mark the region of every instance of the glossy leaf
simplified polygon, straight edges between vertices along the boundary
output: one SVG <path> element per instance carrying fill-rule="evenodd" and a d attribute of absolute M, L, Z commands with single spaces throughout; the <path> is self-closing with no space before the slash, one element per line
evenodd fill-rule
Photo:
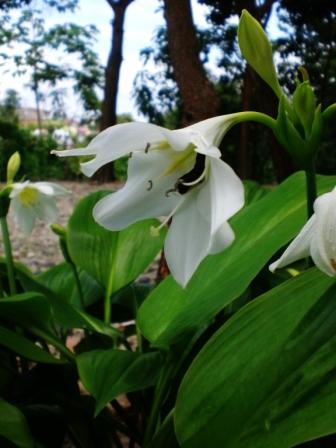
<path fill-rule="evenodd" d="M 68 263 L 62 263 L 37 276 L 39 282 L 43 284 L 76 308 L 81 309 L 81 303 L 76 285 L 72 268 Z M 84 302 L 86 306 L 90 305 L 98 300 L 103 294 L 102 289 L 96 281 L 84 271 L 79 268 L 79 278 L 83 293 Z"/>
<path fill-rule="evenodd" d="M 6 298 L 2 298 L 0 301 L 0 313 L 1 319 L 23 327 L 29 330 L 38 329 L 49 334 L 55 334 L 53 326 L 51 307 L 47 299 L 43 295 L 36 292 L 24 293 Z"/>
<path fill-rule="evenodd" d="M 183 381 L 178 394 L 175 411 L 177 436 L 182 447 L 204 447 L 253 448 L 257 447 L 278 448 L 289 447 L 336 431 L 336 360 L 335 356 L 336 338 L 336 293 L 335 280 L 313 268 L 269 291 L 243 308 L 220 329 L 215 334 L 203 348 L 192 364 Z"/>
<path fill-rule="evenodd" d="M 235 241 L 228 249 L 217 255 L 207 257 L 196 272 L 185 290 L 178 286 L 171 277 L 162 282 L 149 296 L 139 310 L 138 319 L 141 331 L 153 344 L 166 347 L 189 331 L 193 331 L 206 323 L 222 309 L 242 294 L 251 281 L 277 251 L 292 239 L 303 225 L 306 219 L 305 186 L 305 175 L 301 172 L 293 175 L 263 198 L 245 208 L 232 219 L 231 223 L 236 235 Z M 335 186 L 336 177 L 321 177 L 319 179 L 319 189 L 321 193 L 329 190 Z"/>
<path fill-rule="evenodd" d="M 53 291 L 39 281 L 38 277 L 22 269 L 16 265 L 16 274 L 23 288 L 28 291 L 33 290 L 43 294 L 51 307 L 53 316 L 56 322 L 63 327 L 68 329 L 75 328 L 86 328 L 93 331 L 113 337 L 120 335 L 117 330 L 98 319 L 85 312 L 74 307 L 60 297 Z"/>
<path fill-rule="evenodd" d="M 161 355 L 157 352 L 142 354 L 128 351 L 116 350 L 112 349 L 110 350 L 96 350 L 84 353 L 80 355 L 76 358 L 80 378 L 85 387 L 93 396 L 96 400 L 96 415 L 104 408 L 106 404 L 119 395 L 123 393 L 127 393 L 148 388 L 156 383 L 161 366 Z"/>
<path fill-rule="evenodd" d="M 0 326 L 0 345 L 6 347 L 19 355 L 36 362 L 45 363 L 57 364 L 63 362 L 54 357 L 46 351 L 42 349 L 31 341 L 25 337 L 13 331 L 2 326 Z"/>
<path fill-rule="evenodd" d="M 92 215 L 92 210 L 97 201 L 110 192 L 100 191 L 91 194 L 80 201 L 69 221 L 67 242 L 70 254 L 74 262 L 97 280 L 108 292 L 109 296 L 138 277 L 156 256 L 162 246 L 165 233 L 164 228 L 158 237 L 153 237 L 150 232 L 150 227 L 158 224 L 156 220 L 149 220 L 138 222 L 119 232 L 108 231 L 95 222 Z"/>
<path fill-rule="evenodd" d="M 0 398 L 0 435 L 6 439 L 12 442 L 16 447 L 21 448 L 33 448 L 36 446 L 33 439 L 29 429 L 28 425 L 24 416 L 20 410 L 14 406 L 4 400 Z"/>

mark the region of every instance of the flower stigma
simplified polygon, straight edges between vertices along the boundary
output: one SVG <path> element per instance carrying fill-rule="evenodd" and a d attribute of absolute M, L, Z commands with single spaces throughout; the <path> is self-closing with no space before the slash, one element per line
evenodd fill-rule
<path fill-rule="evenodd" d="M 36 204 L 38 201 L 39 192 L 36 188 L 27 186 L 19 193 L 19 197 L 20 201 L 25 207 L 29 207 Z"/>

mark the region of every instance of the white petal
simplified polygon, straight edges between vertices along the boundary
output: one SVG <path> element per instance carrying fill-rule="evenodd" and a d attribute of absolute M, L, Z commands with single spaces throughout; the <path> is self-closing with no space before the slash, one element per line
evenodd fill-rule
<path fill-rule="evenodd" d="M 242 113 L 236 113 L 234 114 L 224 115 L 211 118 L 200 122 L 190 126 L 185 130 L 195 130 L 202 134 L 204 138 L 208 143 L 210 145 L 219 146 L 220 143 L 223 137 L 234 124 L 239 121 L 239 117 Z"/>
<path fill-rule="evenodd" d="M 41 192 L 49 196 L 60 196 L 68 194 L 70 192 L 60 185 L 54 183 L 48 182 L 35 182 L 33 185 Z"/>
<path fill-rule="evenodd" d="M 336 276 L 336 272 L 334 267 L 336 263 L 336 189 L 332 191 L 322 195 L 314 202 L 314 207 L 316 218 L 316 230 L 314 238 L 311 248 L 311 255 L 317 267 L 329 275 Z"/>
<path fill-rule="evenodd" d="M 11 202 L 11 206 L 14 214 L 15 223 L 25 235 L 29 235 L 34 227 L 35 221 L 35 214 L 31 207 L 26 207 L 18 200 L 14 198 Z"/>
<path fill-rule="evenodd" d="M 239 177 L 235 174 L 231 167 L 223 161 L 215 158 L 209 157 L 209 173 L 207 181 L 199 192 L 197 201 L 199 209 L 203 216 L 211 222 L 211 233 L 215 233 L 219 228 L 225 222 L 244 206 L 244 189 L 243 184 Z"/>
<path fill-rule="evenodd" d="M 188 195 L 187 199 L 183 205 L 174 216 L 165 242 L 165 254 L 168 265 L 174 279 L 183 287 L 185 287 L 198 266 L 206 255 L 208 254 L 210 242 L 210 223 L 202 217 L 198 209 L 196 202 L 197 191 L 191 191 Z"/>
<path fill-rule="evenodd" d="M 226 222 L 224 222 L 212 237 L 209 252 L 210 254 L 214 254 L 222 252 L 224 249 L 231 245 L 235 238 L 234 232 L 233 231 L 230 225 Z"/>
<path fill-rule="evenodd" d="M 58 210 L 56 205 L 54 199 L 49 196 L 45 195 L 42 192 L 39 196 L 38 201 L 33 207 L 34 211 L 39 219 L 48 223 L 52 223 L 56 222 L 58 215 Z"/>
<path fill-rule="evenodd" d="M 287 248 L 280 258 L 274 262 L 269 266 L 269 270 L 273 272 L 278 268 L 285 266 L 305 257 L 309 256 L 311 242 L 314 238 L 316 222 L 316 218 L 315 213 L 306 223 L 303 227 L 300 232 Z"/>
<path fill-rule="evenodd" d="M 95 206 L 93 212 L 94 217 L 99 224 L 111 230 L 119 230 L 139 220 L 152 217 L 168 216 L 174 208 L 180 199 L 180 195 L 172 193 L 166 196 L 166 192 L 173 188 L 177 179 L 190 169 L 190 160 L 186 160 L 182 163 L 173 171 L 166 175 L 162 175 L 170 164 L 176 155 L 173 150 L 160 150 L 147 153 L 137 153 L 129 160 L 128 171 L 128 178 L 124 187 L 120 190 L 100 200 Z"/>
<path fill-rule="evenodd" d="M 164 128 L 148 123 L 143 123 L 134 122 L 130 123 L 126 123 L 113 126 L 106 129 L 97 135 L 89 144 L 86 148 L 61 151 L 52 151 L 59 156 L 72 156 L 93 155 L 97 156 L 93 160 L 81 164 L 81 168 L 83 173 L 88 176 L 92 176 L 100 167 L 123 156 L 128 154 L 133 151 L 143 151 L 146 147 L 148 143 L 157 143 L 165 139 L 163 132 Z"/>
<path fill-rule="evenodd" d="M 186 131 L 187 128 L 183 129 L 175 130 L 171 130 L 163 128 L 161 128 L 162 132 L 169 144 L 172 150 L 177 151 L 182 151 L 186 149 L 191 142 L 189 132 Z"/>

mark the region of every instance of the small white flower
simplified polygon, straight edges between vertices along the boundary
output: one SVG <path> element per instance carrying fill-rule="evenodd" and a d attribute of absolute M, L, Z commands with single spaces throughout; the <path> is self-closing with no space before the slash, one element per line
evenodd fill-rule
<path fill-rule="evenodd" d="M 330 192 L 326 193 L 317 198 L 314 204 L 314 213 L 301 230 L 297 237 L 291 243 L 280 258 L 269 266 L 270 271 L 273 272 L 278 268 L 285 266 L 305 257 L 311 256 L 316 266 L 327 275 L 332 276 L 336 276 L 336 187 Z"/>
<path fill-rule="evenodd" d="M 102 166 L 127 154 L 131 155 L 128 166 L 128 178 L 124 188 L 100 200 L 94 207 L 93 214 L 98 223 L 110 230 L 120 230 L 137 221 L 152 217 L 167 217 L 162 225 L 172 218 L 165 244 L 165 256 L 172 275 L 180 285 L 185 286 L 204 257 L 221 251 L 233 242 L 234 234 L 227 221 L 244 205 L 244 189 L 242 183 L 230 166 L 220 159 L 221 154 L 217 146 L 229 128 L 239 121 L 240 114 L 233 114 L 209 119 L 183 129 L 173 131 L 148 123 L 127 123 L 108 128 L 91 141 L 87 148 L 53 152 L 60 156 L 72 156 L 95 155 L 93 159 L 80 165 L 83 173 L 90 176 Z M 158 231 L 161 227 L 152 230 L 154 235 Z"/>
<path fill-rule="evenodd" d="M 11 207 L 13 211 L 15 221 L 24 234 L 30 234 L 34 226 L 36 218 L 38 218 L 48 223 L 53 223 L 57 219 L 58 211 L 55 201 L 55 197 L 64 195 L 68 193 L 66 189 L 56 184 L 47 182 L 36 182 L 24 181 L 26 182 L 12 184 L 12 189 L 10 194 L 11 202 Z"/>

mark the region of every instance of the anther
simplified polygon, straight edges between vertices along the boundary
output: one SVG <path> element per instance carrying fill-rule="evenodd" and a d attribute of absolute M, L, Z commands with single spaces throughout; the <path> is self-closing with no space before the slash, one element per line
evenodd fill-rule
<path fill-rule="evenodd" d="M 153 187 L 153 181 L 152 180 L 148 180 L 148 184 L 147 191 L 150 191 Z"/>
<path fill-rule="evenodd" d="M 146 154 L 147 154 L 150 148 L 150 143 L 147 143 L 144 151 L 145 153 Z"/>
<path fill-rule="evenodd" d="M 170 193 L 176 192 L 178 190 L 175 188 L 171 188 L 173 189 L 170 189 L 165 192 L 165 196 L 168 197 L 169 197 Z"/>
<path fill-rule="evenodd" d="M 132 158 L 133 152 L 130 152 L 129 154 L 129 158 Z"/>

